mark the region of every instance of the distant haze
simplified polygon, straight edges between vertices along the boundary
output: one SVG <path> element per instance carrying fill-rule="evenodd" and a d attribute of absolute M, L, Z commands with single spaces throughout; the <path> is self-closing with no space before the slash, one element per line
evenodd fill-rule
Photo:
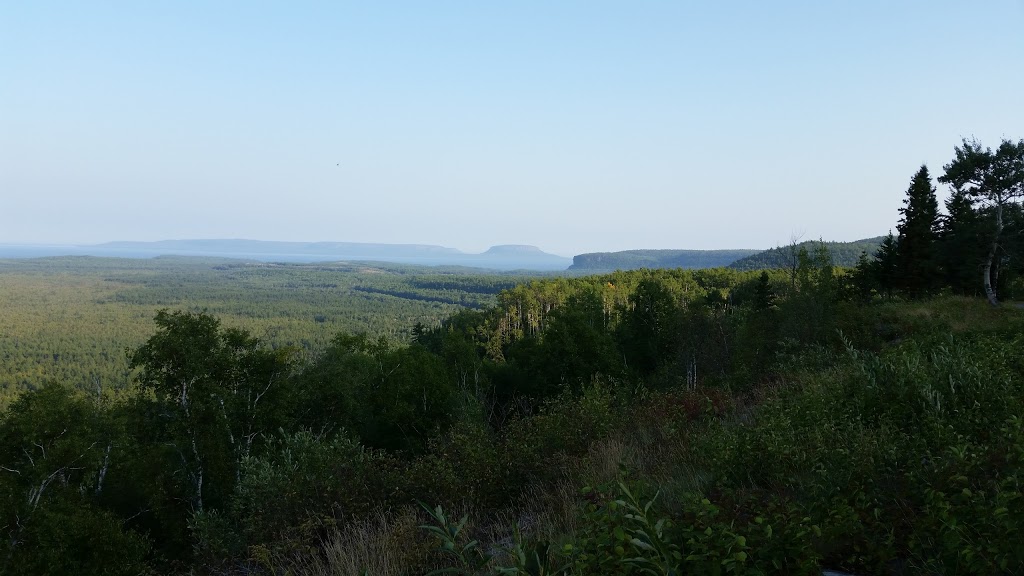
<path fill-rule="evenodd" d="M 430 244 L 480 254 L 493 245 L 533 245 L 558 256 L 632 249 L 769 248 L 793 237 L 846 241 L 877 236 L 894 227 L 909 179 L 923 162 L 937 175 L 962 137 L 975 136 L 985 144 L 1024 137 L 1024 1 L 961 2 L 908 1 L 699 3 L 661 1 L 228 3 L 183 2 L 6 2 L 0 9 L 0 242 L 73 244 L 177 238 L 251 238 L 264 240 Z"/>

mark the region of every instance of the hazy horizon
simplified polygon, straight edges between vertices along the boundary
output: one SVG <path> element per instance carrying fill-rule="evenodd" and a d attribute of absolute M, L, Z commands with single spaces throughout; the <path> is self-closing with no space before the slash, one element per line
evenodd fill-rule
<path fill-rule="evenodd" d="M 258 6 L 242 3 L 10 3 L 0 8 L 0 183 L 6 218 L 0 244 L 68 244 L 208 238 L 441 245 L 477 254 L 494 245 L 529 244 L 556 255 L 637 249 L 755 249 L 787 244 L 791 237 L 851 242 L 893 230 L 909 180 L 923 162 L 936 177 L 964 136 L 994 147 L 1002 137 L 1023 139 L 1024 0 L 972 3 L 870 0 L 849 5 L 791 0 L 772 4 L 750 2 L 702 6 L 667 1 L 486 4 L 397 2 Z"/>
<path fill-rule="evenodd" d="M 300 240 L 266 240 L 255 238 L 167 238 L 153 241 L 117 240 L 82 243 L 68 242 L 58 243 L 36 242 L 14 242 L 0 241 L 0 247 L 49 248 L 86 248 L 108 244 L 125 243 L 149 243 L 172 242 L 201 241 L 238 241 L 275 242 L 305 244 L 327 243 L 379 245 L 392 246 L 424 246 L 454 249 L 465 255 L 476 255 L 483 254 L 494 248 L 510 246 L 523 246 L 536 248 L 547 254 L 570 259 L 578 255 L 603 251 L 588 250 L 567 254 L 557 253 L 535 244 L 492 244 L 481 250 L 472 252 L 453 246 L 447 246 L 439 244 L 417 243 L 361 242 L 351 242 L 343 240 L 306 241 Z M 710 251 L 747 250 L 766 250 L 776 247 L 741 247 L 730 246 L 730 247 L 704 249 Z M 626 248 L 620 251 L 658 250 L 692 250 L 685 247 L 659 248 L 651 248 L 638 247 L 634 248 Z M 805 240 L 818 240 L 816 239 L 801 239 Z"/>
<path fill-rule="evenodd" d="M 819 241 L 844 243 L 875 238 L 883 235 L 877 235 L 851 240 L 835 240 L 827 238 L 793 238 L 786 242 L 771 246 L 758 247 L 742 246 L 726 246 L 715 248 L 697 249 L 685 247 L 661 247 L 657 248 L 637 247 L 609 251 L 589 250 L 565 254 L 554 252 L 536 244 L 492 244 L 479 251 L 467 251 L 454 246 L 447 246 L 439 244 L 417 243 L 367 242 L 353 242 L 342 240 L 305 241 L 301 240 L 266 240 L 255 238 L 167 238 L 153 241 L 117 240 L 82 243 L 69 242 L 59 243 L 35 242 L 14 242 L 0 241 L 0 247 L 81 248 L 98 247 L 110 244 L 157 244 L 165 242 L 220 241 L 258 242 L 294 244 L 354 244 L 388 246 L 411 246 L 453 249 L 464 255 L 477 255 L 484 254 L 493 249 L 507 247 L 521 247 L 536 248 L 544 253 L 569 259 L 582 254 L 609 252 L 621 252 L 659 250 L 672 251 L 680 250 L 711 251 L 751 250 L 764 251 L 787 245 L 794 241 L 798 242 Z"/>

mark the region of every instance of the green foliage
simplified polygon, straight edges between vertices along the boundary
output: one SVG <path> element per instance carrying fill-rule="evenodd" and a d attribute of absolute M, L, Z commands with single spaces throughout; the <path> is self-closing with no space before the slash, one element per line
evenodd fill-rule
<path fill-rule="evenodd" d="M 655 372 L 663 362 L 674 360 L 673 356 L 679 345 L 679 336 L 680 312 L 674 296 L 662 283 L 651 280 L 644 280 L 639 283 L 630 296 L 619 327 L 618 340 L 629 367 L 638 373 L 646 376 Z"/>
<path fill-rule="evenodd" d="M 779 328 L 780 339 L 790 339 L 803 345 L 823 342 L 833 333 L 835 319 L 834 314 L 835 303 L 838 298 L 839 285 L 835 275 L 830 253 L 824 246 L 819 246 L 812 254 L 801 248 L 797 254 L 798 262 L 794 277 L 793 292 L 779 306 L 782 319 Z"/>
<path fill-rule="evenodd" d="M 983 260 L 981 279 L 987 297 L 992 304 L 997 304 L 997 295 L 1000 262 L 1006 256 L 1005 247 L 1001 244 L 1006 234 L 1007 213 L 1019 209 L 1019 202 L 1024 196 L 1024 139 L 1016 142 L 1004 138 L 996 150 L 985 148 L 977 141 L 964 139 L 960 146 L 955 147 L 955 158 L 944 166 L 944 174 L 938 178 L 940 182 L 950 184 L 961 202 L 968 199 L 972 203 L 980 204 L 992 223 L 984 240 L 988 250 Z"/>
<path fill-rule="evenodd" d="M 262 347 L 258 339 L 239 329 L 221 329 L 219 321 L 208 314 L 160 311 L 155 318 L 158 330 L 146 343 L 130 353 L 129 367 L 138 370 L 137 379 L 143 391 L 152 393 L 162 417 L 168 422 L 166 440 L 181 457 L 183 473 L 189 478 L 191 503 L 194 511 L 202 511 L 206 498 L 225 499 L 237 479 L 239 463 L 248 456 L 260 435 L 283 421 L 282 401 L 286 396 L 284 383 L 291 368 L 291 351 L 287 349 L 271 350 Z"/>
<path fill-rule="evenodd" d="M 583 523 L 574 540 L 562 549 L 573 559 L 573 574 L 646 574 L 662 576 L 687 573 L 710 574 L 811 574 L 817 571 L 817 557 L 809 537 L 819 532 L 818 527 L 809 525 L 809 518 L 794 517 L 794 512 L 769 505 L 763 514 L 728 517 L 722 507 L 699 495 L 687 494 L 677 503 L 672 517 L 666 515 L 663 506 L 658 506 L 658 496 L 644 500 L 623 480 L 601 490 L 585 487 L 583 494 L 585 499 Z"/>
<path fill-rule="evenodd" d="M 63 574 L 135 576 L 146 571 L 145 557 L 150 545 L 145 537 L 123 527 L 123 521 L 107 511 L 95 507 L 71 495 L 66 494 L 40 507 L 33 516 L 29 525 L 20 533 L 16 546 L 12 549 L 5 546 L 0 551 L 6 559 L 0 572 L 7 574 Z"/>
<path fill-rule="evenodd" d="M 615 398 L 607 386 L 597 381 L 578 395 L 567 393 L 546 402 L 535 416 L 518 420 L 509 425 L 505 434 L 503 450 L 508 467 L 505 473 L 515 485 L 525 486 L 532 480 L 551 480 L 561 472 L 550 464 L 566 457 L 585 454 L 592 443 L 606 437 L 620 424 L 622 416 L 615 408 Z"/>
<path fill-rule="evenodd" d="M 515 525 L 513 531 L 513 543 L 503 552 L 512 565 L 496 567 L 495 572 L 502 576 L 551 576 L 569 573 L 572 565 L 554 545 L 546 541 L 530 540 L 524 537 L 519 527 Z"/>
<path fill-rule="evenodd" d="M 700 451 L 719 472 L 715 490 L 738 494 L 751 491 L 782 496 L 785 507 L 799 506 L 822 534 L 822 540 L 810 542 L 827 563 L 854 571 L 874 573 L 899 560 L 941 572 L 996 573 L 1021 564 L 1017 539 L 997 536 L 997 532 L 1014 533 L 1020 528 L 1001 514 L 991 518 L 991 510 L 1019 506 L 1018 470 L 1007 456 L 1021 453 L 1014 426 L 1024 398 L 1018 376 L 1021 363 L 1017 342 L 978 337 L 969 339 L 923 339 L 906 342 L 886 357 L 853 352 L 847 368 L 831 375 L 821 375 L 763 405 L 755 414 L 753 426 L 716 428 L 702 437 Z M 976 563 L 971 567 L 963 561 L 966 554 Z"/>
<path fill-rule="evenodd" d="M 525 454 L 510 454 L 506 449 L 504 440 L 482 422 L 475 419 L 466 419 L 459 422 L 442 435 L 431 439 L 428 453 L 410 463 L 406 472 L 409 488 L 418 497 L 449 506 L 460 505 L 468 501 L 480 506 L 496 509 L 513 501 L 523 487 L 514 483 L 511 476 L 505 473 L 506 466 L 522 464 Z"/>
<path fill-rule="evenodd" d="M 986 240 L 991 234 L 987 220 L 980 211 L 975 210 L 971 197 L 964 191 L 954 191 L 945 202 L 947 214 L 942 217 L 938 243 L 939 247 L 940 260 L 945 282 L 957 294 L 978 295 L 982 293 L 982 287 L 979 281 L 982 266 L 987 254 Z"/>
<path fill-rule="evenodd" d="M 870 303 L 875 293 L 880 291 L 881 287 L 876 268 L 877 256 L 869 258 L 866 253 L 862 253 L 859 258 L 852 272 L 845 277 L 845 282 L 841 288 L 843 299 L 865 304 Z"/>
<path fill-rule="evenodd" d="M 123 521 L 100 507 L 105 478 L 113 444 L 117 441 L 100 410 L 84 397 L 65 387 L 49 385 L 20 397 L 0 419 L 0 527 L 0 572 L 15 574 L 137 574 L 144 568 L 143 559 L 149 547 L 144 537 L 125 527 Z"/>
<path fill-rule="evenodd" d="M 547 390 L 538 396 L 548 396 L 565 388 L 579 390 L 597 376 L 606 375 L 615 375 L 622 370 L 615 360 L 615 345 L 608 327 L 608 319 L 601 296 L 596 290 L 586 290 L 568 298 L 566 303 L 551 313 L 551 319 L 543 335 L 540 348 L 537 352 L 537 364 L 532 368 L 537 378 L 547 380 Z"/>
<path fill-rule="evenodd" d="M 1016 142 L 1004 138 L 997 149 L 985 148 L 978 141 L 964 139 L 960 145 L 955 147 L 955 158 L 943 167 L 945 172 L 938 181 L 952 185 L 956 190 L 965 192 L 973 198 L 984 199 L 995 204 L 1004 204 L 1024 195 L 1024 139 Z"/>
<path fill-rule="evenodd" d="M 888 298 L 892 298 L 896 292 L 899 281 L 899 253 L 898 242 L 891 232 L 884 239 L 875 255 L 875 260 L 871 262 L 869 269 L 874 277 L 873 283 L 882 294 Z"/>
<path fill-rule="evenodd" d="M 457 389 L 441 359 L 420 345 L 394 349 L 384 338 L 373 342 L 364 335 L 339 334 L 334 339 L 330 348 L 297 379 L 299 399 L 295 416 L 298 423 L 307 428 L 332 430 L 345 428 L 356 432 L 361 440 L 369 446 L 398 450 L 422 451 L 429 437 L 447 428 L 454 416 L 458 398 Z"/>
<path fill-rule="evenodd" d="M 501 550 L 485 551 L 480 541 L 468 539 L 466 527 L 468 516 L 464 516 L 456 522 L 445 514 L 441 506 L 431 508 L 420 502 L 421 507 L 426 511 L 433 524 L 421 525 L 421 529 L 432 535 L 438 544 L 436 551 L 442 558 L 442 563 L 454 565 L 429 571 L 428 575 L 445 574 L 459 574 L 470 575 L 490 573 L 500 576 L 544 576 L 569 573 L 572 563 L 562 562 L 552 545 L 547 543 L 526 541 L 517 524 L 513 528 L 512 544 Z"/>
<path fill-rule="evenodd" d="M 376 507 L 388 503 L 402 486 L 400 473 L 395 462 L 384 454 L 366 448 L 341 434 L 323 437 L 307 431 L 273 437 L 262 456 L 247 458 L 244 462 L 240 481 L 231 499 L 229 522 L 234 523 L 249 545 L 259 544 L 287 549 L 298 545 L 317 535 L 322 529 L 365 515 Z M 227 538 L 221 534 L 217 539 Z"/>
<path fill-rule="evenodd" d="M 421 507 L 425 510 L 433 521 L 434 525 L 422 525 L 420 528 L 435 536 L 439 542 L 438 551 L 456 566 L 432 571 L 428 575 L 443 574 L 463 574 L 469 576 L 479 573 L 488 565 L 493 556 L 482 550 L 479 540 L 468 540 L 465 534 L 465 527 L 469 516 L 464 516 L 458 521 L 448 520 L 441 506 L 431 508 L 421 503 Z"/>
<path fill-rule="evenodd" d="M 574 572 L 585 574 L 628 574 L 635 568 L 627 561 L 636 556 L 637 551 L 627 533 L 628 521 L 624 502 L 615 497 L 609 486 L 603 490 L 585 487 L 582 492 L 585 502 L 583 506 L 582 525 L 577 531 L 572 542 L 564 545 L 563 550 L 572 559 Z"/>

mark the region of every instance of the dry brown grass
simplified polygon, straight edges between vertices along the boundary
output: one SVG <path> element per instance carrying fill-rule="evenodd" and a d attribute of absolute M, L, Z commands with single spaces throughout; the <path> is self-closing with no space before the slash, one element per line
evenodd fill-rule
<path fill-rule="evenodd" d="M 298 576 L 343 576 L 367 574 L 374 576 L 397 576 L 416 572 L 429 564 L 432 545 L 419 527 L 421 520 L 414 508 L 405 508 L 393 514 L 379 513 L 365 520 L 351 524 L 342 529 L 335 531 L 323 540 L 318 551 L 303 555 L 296 555 L 283 562 L 288 573 Z"/>

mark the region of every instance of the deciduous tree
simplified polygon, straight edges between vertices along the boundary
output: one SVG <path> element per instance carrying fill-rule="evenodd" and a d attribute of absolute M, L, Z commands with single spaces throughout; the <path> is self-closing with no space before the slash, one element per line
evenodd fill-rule
<path fill-rule="evenodd" d="M 130 353 L 130 367 L 139 371 L 136 377 L 143 388 L 153 393 L 160 408 L 159 413 L 165 420 L 171 445 L 191 488 L 190 501 L 195 512 L 203 511 L 205 485 L 213 477 L 218 494 L 225 496 L 238 478 L 239 464 L 249 453 L 258 435 L 268 428 L 278 410 L 272 407 L 273 401 L 282 398 L 284 381 L 290 368 L 292 352 L 288 349 L 270 350 L 244 330 L 221 328 L 219 320 L 205 313 L 171 312 L 163 310 L 154 318 L 159 330 L 146 343 Z"/>

